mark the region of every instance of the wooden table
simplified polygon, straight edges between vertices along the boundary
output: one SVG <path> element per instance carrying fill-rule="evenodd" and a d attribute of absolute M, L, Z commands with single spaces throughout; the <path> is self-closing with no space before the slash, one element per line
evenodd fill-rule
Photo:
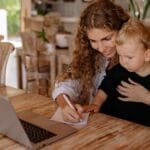
<path fill-rule="evenodd" d="M 108 149 L 116 150 L 121 149 L 119 150 L 126 149 L 134 149 L 149 150 L 150 148 L 150 128 L 130 122 L 106 115 L 99 113 L 94 113 L 96 114 L 91 114 L 89 118 L 88 125 L 85 127 L 81 129 L 76 133 L 65 138 L 59 141 L 47 146 L 41 149 L 46 150 L 94 150 L 98 149 L 110 150 Z M 26 110 L 30 110 L 36 113 L 38 113 L 45 116 L 49 118 L 49 117 L 53 115 L 53 114 L 56 109 L 56 104 L 47 97 L 35 94 L 22 94 L 17 96 L 11 97 L 11 101 L 14 107 L 17 112 Z M 27 148 L 13 141 L 8 138 L 1 135 L 0 136 L 0 150 L 8 149 L 9 150 L 23 150 Z"/>
<path fill-rule="evenodd" d="M 13 88 L 15 87 L 3 86 L 1 87 L 0 88 L 0 95 L 3 96 L 13 97 L 19 95 L 23 94 L 26 92 L 24 90 Z"/>

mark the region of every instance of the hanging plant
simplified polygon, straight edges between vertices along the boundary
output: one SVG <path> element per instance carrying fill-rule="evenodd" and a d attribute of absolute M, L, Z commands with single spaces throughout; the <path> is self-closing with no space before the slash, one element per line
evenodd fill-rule
<path fill-rule="evenodd" d="M 150 7 L 150 0 L 145 0 L 144 2 L 143 11 L 140 10 L 140 7 L 136 0 L 129 0 L 129 9 L 131 13 L 132 11 L 132 15 L 136 18 L 142 20 L 146 18 L 148 11 Z"/>
<path fill-rule="evenodd" d="M 147 15 L 148 11 L 150 7 L 150 0 L 147 0 L 147 1 L 144 8 L 143 13 L 142 19 L 145 19 Z"/>

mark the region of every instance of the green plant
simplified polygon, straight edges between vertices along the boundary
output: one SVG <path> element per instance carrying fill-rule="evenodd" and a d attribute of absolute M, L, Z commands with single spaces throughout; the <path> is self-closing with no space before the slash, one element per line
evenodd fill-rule
<path fill-rule="evenodd" d="M 143 9 L 141 12 L 140 7 L 136 0 L 129 0 L 129 9 L 132 13 L 133 16 L 138 19 L 142 20 L 146 18 L 148 11 L 150 7 L 150 0 L 144 0 L 143 4 L 144 3 Z"/>
<path fill-rule="evenodd" d="M 43 31 L 37 32 L 37 36 L 43 40 L 43 41 L 48 43 L 49 42 L 47 38 L 46 37 L 46 33 L 44 29 L 41 30 Z"/>
<path fill-rule="evenodd" d="M 55 12 L 52 12 L 48 13 L 48 14 L 44 16 L 43 26 L 42 31 L 38 32 L 37 35 L 40 38 L 45 42 L 51 43 L 55 43 L 55 38 L 56 34 L 60 29 L 61 27 L 62 29 L 62 24 L 60 18 L 60 14 Z"/>

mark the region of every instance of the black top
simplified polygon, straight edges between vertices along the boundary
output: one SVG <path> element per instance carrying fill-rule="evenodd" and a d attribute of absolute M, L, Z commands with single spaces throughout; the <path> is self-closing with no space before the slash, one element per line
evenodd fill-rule
<path fill-rule="evenodd" d="M 145 87 L 146 89 L 150 90 L 150 75 L 146 76 L 147 77 L 142 77 L 133 72 L 129 72 L 120 65 L 117 65 L 109 71 L 108 70 L 107 75 L 103 81 L 99 89 L 102 89 L 108 96 L 107 100 L 105 102 L 102 106 L 100 111 L 106 114 L 112 115 L 120 118 L 125 119 L 138 123 L 148 126 L 150 126 L 150 106 L 140 102 L 125 102 L 118 99 L 121 95 L 118 93 L 116 89 L 118 85 L 119 85 L 121 81 L 125 81 L 128 82 L 128 78 L 129 78 Z"/>

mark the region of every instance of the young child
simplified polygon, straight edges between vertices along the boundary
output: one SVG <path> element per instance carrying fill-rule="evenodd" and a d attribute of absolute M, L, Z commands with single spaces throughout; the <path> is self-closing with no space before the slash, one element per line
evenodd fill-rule
<path fill-rule="evenodd" d="M 122 28 L 119 32 L 116 39 L 116 44 L 117 52 L 119 56 L 119 64 L 114 67 L 114 68 L 107 72 L 107 76 L 103 81 L 94 99 L 93 103 L 84 107 L 85 111 L 92 111 L 97 112 L 99 111 L 117 117 L 128 120 L 148 126 L 150 126 L 150 33 L 147 29 L 143 24 L 143 23 L 137 20 L 130 19 Z M 125 82 L 128 82 L 134 84 L 141 86 L 141 90 L 146 87 L 148 95 L 146 101 L 142 101 L 140 96 L 139 99 L 133 100 L 129 100 L 122 96 L 119 92 L 118 87 L 121 83 L 123 86 Z M 142 96 L 146 96 L 145 95 L 144 91 Z M 137 94 L 139 93 L 134 93 Z"/>

